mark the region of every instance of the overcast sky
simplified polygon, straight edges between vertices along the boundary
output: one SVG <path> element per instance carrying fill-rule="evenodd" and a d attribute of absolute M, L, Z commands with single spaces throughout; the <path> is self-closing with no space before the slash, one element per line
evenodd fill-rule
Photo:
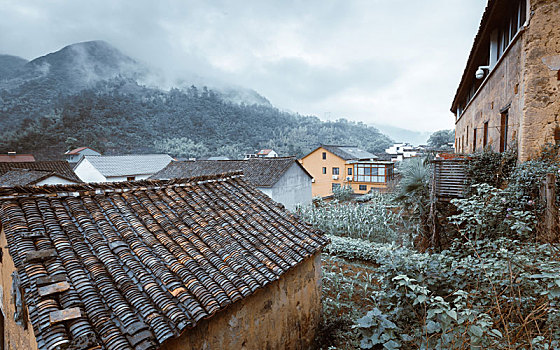
<path fill-rule="evenodd" d="M 482 0 L 256 0 L 230 1 L 141 0 L 127 1 L 105 0 L 0 0 L 0 52 L 32 59 L 57 50 L 71 43 L 92 40 L 105 40 L 133 58 L 158 68 L 172 76 L 184 75 L 188 72 L 254 89 L 267 98 L 278 108 L 328 119 L 345 118 L 366 123 L 386 124 L 421 131 L 430 131 L 454 127 L 449 108 L 461 75 L 486 2 Z"/>

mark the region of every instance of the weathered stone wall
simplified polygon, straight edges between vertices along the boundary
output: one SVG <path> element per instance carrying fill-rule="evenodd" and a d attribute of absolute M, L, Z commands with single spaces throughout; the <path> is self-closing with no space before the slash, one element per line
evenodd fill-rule
<path fill-rule="evenodd" d="M 520 160 L 526 160 L 536 156 L 544 143 L 554 143 L 554 135 L 555 129 L 560 127 L 560 74 L 560 2 L 552 0 L 530 0 L 531 15 L 530 21 L 524 37 L 524 55 L 526 59 L 524 67 L 524 78 L 523 82 L 525 93 L 525 98 L 523 111 L 524 117 L 521 123 L 519 153 Z"/>
<path fill-rule="evenodd" d="M 513 147 L 517 142 L 522 112 L 522 97 L 523 93 L 522 78 L 522 55 L 523 37 L 525 33 L 521 32 L 517 38 L 511 43 L 508 51 L 503 55 L 486 80 L 477 95 L 473 98 L 456 123 L 456 142 L 457 152 L 466 153 L 471 153 L 473 149 L 474 128 L 477 128 L 476 143 L 476 151 L 483 150 L 484 123 L 488 121 L 488 135 L 487 146 L 496 152 L 500 151 L 500 141 L 501 111 L 509 105 L 509 114 L 507 139 L 508 147 Z"/>
<path fill-rule="evenodd" d="M 232 350 L 239 349 L 245 350 L 254 349 L 270 350 L 275 349 L 309 349 L 314 339 L 315 331 L 319 321 L 321 306 L 321 298 L 320 283 L 321 279 L 320 260 L 320 254 L 316 253 L 314 257 L 309 258 L 282 276 L 279 280 L 256 292 L 252 295 L 232 305 L 223 311 L 206 320 L 201 321 L 195 328 L 185 331 L 180 337 L 164 343 L 160 349 L 167 350 L 181 350 L 194 349 L 201 350 L 228 349 Z"/>
<path fill-rule="evenodd" d="M 26 329 L 14 322 L 14 317 L 15 307 L 11 296 L 12 279 L 11 274 L 16 270 L 8 251 L 6 238 L 3 229 L 0 235 L 0 248 L 2 251 L 2 260 L 0 264 L 0 271 L 1 285 L 0 296 L 2 312 L 4 316 L 4 349 L 10 350 L 15 349 L 21 349 L 30 350 L 37 349 L 37 345 L 32 326 L 29 321 Z"/>

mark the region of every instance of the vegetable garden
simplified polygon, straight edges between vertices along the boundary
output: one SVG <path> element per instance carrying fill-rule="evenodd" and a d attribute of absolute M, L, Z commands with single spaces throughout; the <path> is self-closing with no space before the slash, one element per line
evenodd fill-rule
<path fill-rule="evenodd" d="M 560 246 L 553 242 L 544 242 L 536 239 L 542 207 L 538 197 L 538 179 L 551 171 L 558 171 L 558 165 L 540 160 L 512 167 L 504 175 L 500 186 L 482 181 L 471 185 L 472 192 L 454 204 L 457 209 L 446 217 L 446 245 L 440 248 L 419 246 L 418 236 L 422 235 L 420 216 L 411 213 L 421 213 L 424 199 L 403 196 L 403 186 L 396 195 L 370 194 L 358 201 L 318 201 L 311 207 L 299 209 L 302 216 L 329 236 L 331 243 L 323 253 L 323 319 L 316 343 L 319 349 L 560 349 Z M 422 194 L 422 179 L 414 191 Z M 416 180 L 404 179 L 401 183 L 409 184 Z M 410 205 L 403 205 L 403 197 Z"/>

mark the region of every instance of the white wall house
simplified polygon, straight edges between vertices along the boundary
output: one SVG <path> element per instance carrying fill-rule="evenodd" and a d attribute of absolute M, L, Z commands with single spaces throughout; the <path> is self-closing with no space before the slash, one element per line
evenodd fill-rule
<path fill-rule="evenodd" d="M 206 160 L 173 162 L 151 178 L 156 179 L 187 178 L 197 176 L 211 175 L 235 171 L 243 171 L 245 180 L 277 202 L 282 203 L 288 210 L 294 210 L 297 204 L 306 205 L 312 202 L 312 177 L 295 158 L 287 157 L 264 158 L 252 158 L 244 160 L 227 160 L 219 161 Z"/>
<path fill-rule="evenodd" d="M 100 155 L 102 154 L 88 147 L 80 147 L 66 152 L 65 155 L 65 159 L 70 163 L 76 163 L 80 161 L 85 155 Z"/>
<path fill-rule="evenodd" d="M 401 161 L 405 159 L 417 156 L 419 152 L 419 149 L 407 143 L 395 143 L 394 145 L 385 150 L 385 153 L 392 155 L 391 160 L 394 161 Z"/>
<path fill-rule="evenodd" d="M 74 171 L 79 178 L 85 182 L 109 182 L 130 181 L 146 179 L 153 175 L 167 166 L 173 159 L 169 155 L 163 154 L 149 154 L 145 155 L 95 156 L 84 156 L 75 167 Z"/>
<path fill-rule="evenodd" d="M 304 206 L 310 204 L 312 200 L 312 178 L 310 174 L 301 167 L 297 161 L 287 169 L 273 186 L 269 187 L 256 187 L 276 202 L 282 203 L 288 210 L 294 210 L 298 204 Z"/>

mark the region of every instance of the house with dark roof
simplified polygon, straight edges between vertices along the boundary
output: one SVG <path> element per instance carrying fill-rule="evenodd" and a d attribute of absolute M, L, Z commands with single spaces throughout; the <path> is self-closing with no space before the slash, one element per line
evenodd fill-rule
<path fill-rule="evenodd" d="M 334 145 L 322 145 L 300 159 L 302 165 L 313 177 L 312 192 L 313 196 L 327 197 L 333 194 L 333 191 L 342 187 L 350 187 L 355 193 L 364 194 L 372 191 L 383 191 L 387 189 L 388 185 L 393 178 L 394 166 L 393 162 L 381 160 L 375 155 L 361 149 L 356 146 Z"/>
<path fill-rule="evenodd" d="M 14 181 L 9 186 L 24 185 L 23 182 L 30 181 L 27 185 L 60 184 L 65 184 L 78 183 L 82 182 L 75 174 L 68 162 L 64 161 L 37 161 L 33 162 L 14 162 L 4 163 L 0 162 L 0 175 L 4 175 L 7 173 L 11 173 L 6 177 L 2 177 L 6 181 Z M 26 173 L 22 171 L 28 171 Z M 46 175 L 48 177 L 42 177 Z M 2 186 L 1 181 L 0 186 Z"/>
<path fill-rule="evenodd" d="M 312 199 L 311 191 L 312 177 L 296 159 L 291 157 L 276 158 L 252 158 L 244 160 L 219 160 L 215 161 L 209 160 L 183 161 L 173 162 L 150 178 L 155 179 L 168 179 L 198 176 L 211 175 L 234 171 L 242 171 L 247 181 L 274 200 L 282 204 L 290 210 L 295 209 L 296 205 L 303 205 L 310 204 Z"/>
<path fill-rule="evenodd" d="M 144 154 L 140 155 L 122 155 L 112 156 L 86 155 L 78 162 L 74 168 L 75 172 L 82 181 L 87 182 L 109 182 L 130 181 L 146 179 L 162 169 L 172 162 L 173 158 L 166 154 Z"/>
<path fill-rule="evenodd" d="M 183 179 L 55 186 L 0 188 L 0 207 L 2 259 L 0 263 L 2 331 L 0 335 L 9 348 L 22 349 L 218 349 L 308 349 L 313 341 L 321 310 L 320 267 L 320 251 L 328 242 L 324 236 L 252 186 L 240 173 Z"/>
<path fill-rule="evenodd" d="M 61 175 L 51 171 L 40 171 L 25 169 L 14 169 L 0 175 L 0 186 L 3 187 L 28 186 L 54 185 L 57 184 L 76 184 L 80 182 L 69 178 L 64 175 Z"/>
<path fill-rule="evenodd" d="M 95 150 L 88 147 L 79 147 L 72 150 L 67 151 L 64 155 L 66 160 L 70 163 L 76 163 L 80 161 L 85 155 L 101 155 L 101 153 Z"/>
<path fill-rule="evenodd" d="M 455 114 L 455 151 L 463 153 L 469 153 L 489 149 L 499 153 L 517 147 L 519 160 L 523 161 L 537 156 L 545 143 L 560 144 L 560 121 L 557 117 L 560 113 L 560 26 L 558 22 L 560 15 L 560 6 L 558 1 L 535 0 L 489 0 L 487 4 L 463 73 L 450 109 Z"/>

